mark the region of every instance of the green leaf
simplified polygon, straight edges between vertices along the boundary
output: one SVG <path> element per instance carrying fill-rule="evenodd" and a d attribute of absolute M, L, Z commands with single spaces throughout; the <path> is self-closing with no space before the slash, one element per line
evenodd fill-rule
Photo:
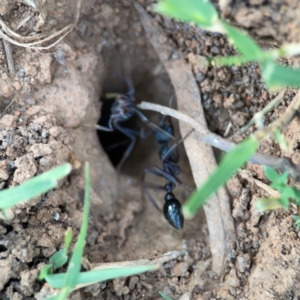
<path fill-rule="evenodd" d="M 0 209 L 4 210 L 9 208 L 21 202 L 25 202 L 46 192 L 56 187 L 59 180 L 69 174 L 71 170 L 71 165 L 67 163 L 53 169 L 35 177 L 14 188 L 4 190 L 0 192 Z"/>
<path fill-rule="evenodd" d="M 293 216 L 293 217 L 295 221 L 295 226 L 299 228 L 300 226 L 300 217 L 296 215 L 297 216 Z"/>
<path fill-rule="evenodd" d="M 280 132 L 279 128 L 277 128 L 274 135 L 274 139 L 278 142 L 280 146 L 283 150 L 287 150 L 289 148 L 289 144 L 287 140 L 285 139 L 284 135 Z"/>
<path fill-rule="evenodd" d="M 294 202 L 298 202 L 298 199 L 300 199 L 300 192 L 297 188 L 289 186 L 283 186 L 282 189 L 282 196 L 284 196 L 296 201 L 292 201 Z"/>
<path fill-rule="evenodd" d="M 159 293 L 164 300 L 172 300 L 172 299 L 163 293 L 159 291 Z"/>
<path fill-rule="evenodd" d="M 279 65 L 272 61 L 267 61 L 267 62 L 261 64 L 262 74 L 262 75 L 268 88 L 273 90 L 281 88 L 287 86 L 296 87 L 300 87 L 300 69 L 298 69 L 290 68 Z"/>
<path fill-rule="evenodd" d="M 186 218 L 192 218 L 201 207 L 217 189 L 223 185 L 244 163 L 254 154 L 259 145 L 258 141 L 254 138 L 250 137 L 237 146 L 230 152 L 225 155 L 219 166 L 211 175 L 208 179 L 199 189 L 195 191 L 187 202 L 183 206 L 183 212 Z"/>
<path fill-rule="evenodd" d="M 45 299 L 48 300 L 57 300 L 61 299 L 62 293 L 61 292 L 59 293 L 54 295 L 47 298 Z"/>
<path fill-rule="evenodd" d="M 273 169 L 269 167 L 264 167 L 264 172 L 266 176 L 270 181 L 274 183 L 279 183 L 277 182 L 281 183 L 280 175 Z"/>
<path fill-rule="evenodd" d="M 255 205 L 256 205 L 257 210 L 262 211 L 267 211 L 276 209 L 284 207 L 282 205 L 282 200 L 279 198 L 263 198 L 265 199 L 260 199 L 256 201 Z"/>
<path fill-rule="evenodd" d="M 300 206 L 300 192 L 297 188 L 297 191 L 296 196 L 294 200 L 294 204 L 297 204 L 295 205 Z"/>
<path fill-rule="evenodd" d="M 247 58 L 244 56 L 227 56 L 223 57 L 215 57 L 211 59 L 211 64 L 215 66 L 226 66 L 239 65 L 247 63 L 252 61 L 252 60 Z"/>
<path fill-rule="evenodd" d="M 65 280 L 64 285 L 70 291 L 72 291 L 76 285 L 80 270 L 82 257 L 85 244 L 85 240 L 87 232 L 88 226 L 88 220 L 90 204 L 90 180 L 89 169 L 89 165 L 86 161 L 85 168 L 85 194 L 84 198 L 83 219 L 79 236 L 74 248 L 74 251 L 69 263 Z M 47 280 L 48 282 L 48 277 Z"/>
<path fill-rule="evenodd" d="M 139 266 L 117 267 L 78 273 L 76 280 L 76 285 L 87 284 L 92 284 L 98 282 L 104 281 L 120 277 L 126 277 L 134 275 L 139 273 L 156 270 L 161 266 L 157 265 L 149 265 L 147 266 Z M 52 288 L 58 288 L 56 289 L 64 288 L 67 275 L 67 273 L 62 273 L 58 274 L 47 275 L 47 281 Z"/>
<path fill-rule="evenodd" d="M 49 260 L 49 262 L 53 264 L 53 268 L 54 270 L 62 266 L 67 262 L 68 258 L 65 249 L 62 249 L 58 251 L 53 255 L 51 257 Z"/>
<path fill-rule="evenodd" d="M 180 0 L 161 0 L 158 4 L 154 5 L 154 11 L 182 21 L 193 22 L 201 27 L 207 28 L 211 27 L 215 24 L 218 19 L 218 15 L 213 5 L 209 1 L 205 0 L 188 0 L 184 1 Z"/>
<path fill-rule="evenodd" d="M 287 210 L 290 204 L 289 198 L 290 200 L 289 196 L 284 193 L 281 195 L 280 202 L 282 207 Z M 288 192 L 287 194 L 289 194 Z"/>
<path fill-rule="evenodd" d="M 257 44 L 247 33 L 236 28 L 230 25 L 223 21 L 222 20 L 222 24 L 227 34 L 230 41 L 244 57 L 250 61 L 258 61 L 264 57 L 263 51 L 260 48 Z"/>
<path fill-rule="evenodd" d="M 52 264 L 48 264 L 44 266 L 43 267 L 40 272 L 38 279 L 41 280 L 45 279 L 47 275 L 52 274 L 53 272 L 53 266 Z"/>

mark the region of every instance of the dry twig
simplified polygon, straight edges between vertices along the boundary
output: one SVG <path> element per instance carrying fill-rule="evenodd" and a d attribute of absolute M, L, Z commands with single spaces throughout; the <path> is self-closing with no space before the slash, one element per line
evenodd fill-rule
<path fill-rule="evenodd" d="M 77 5 L 74 23 L 70 24 L 58 31 L 53 33 L 46 37 L 45 38 L 45 34 L 30 36 L 25 37 L 18 34 L 12 30 L 7 26 L 3 20 L 0 20 L 0 37 L 4 40 L 8 41 L 12 44 L 22 47 L 37 49 L 41 50 L 42 49 L 48 49 L 54 46 L 58 43 L 68 34 L 73 30 L 77 23 L 79 19 L 81 6 L 81 0 L 77 0 Z M 50 41 L 59 36 L 61 36 L 57 40 L 47 46 L 35 46 Z M 22 40 L 18 42 L 16 39 Z"/>
<path fill-rule="evenodd" d="M 245 179 L 249 182 L 256 185 L 260 188 L 267 192 L 270 196 L 276 198 L 280 198 L 280 193 L 261 181 L 256 179 L 252 176 L 250 171 L 246 170 L 241 170 L 239 173 L 240 176 Z"/>
<path fill-rule="evenodd" d="M 285 90 L 283 90 L 267 105 L 260 111 L 254 115 L 252 119 L 243 127 L 238 130 L 234 135 L 234 136 L 245 133 L 251 126 L 258 122 L 269 112 L 283 99 L 285 92 Z"/>
<path fill-rule="evenodd" d="M 13 57 L 12 52 L 12 48 L 10 43 L 4 39 L 3 38 L 3 43 L 6 55 L 6 58 L 8 66 L 10 77 L 14 77 L 15 75 L 15 70 Z"/>
<path fill-rule="evenodd" d="M 192 126 L 195 130 L 201 134 L 201 140 L 210 145 L 223 151 L 227 152 L 233 149 L 237 145 L 211 132 L 201 124 L 195 120 L 184 114 L 173 109 L 156 104 L 143 102 L 137 106 L 141 109 L 151 110 L 159 112 L 165 115 L 169 115 L 177 119 L 185 122 Z M 259 153 L 256 153 L 248 162 L 270 167 L 279 171 L 283 172 L 287 171 L 294 180 L 299 181 L 300 179 L 300 166 L 296 165 L 288 158 L 280 158 Z M 298 92 L 293 101 L 287 109 L 284 115 L 269 126 L 255 133 L 255 136 L 260 140 L 268 136 L 272 136 L 277 129 L 284 130 L 290 123 L 296 115 L 300 107 L 300 92 Z"/>

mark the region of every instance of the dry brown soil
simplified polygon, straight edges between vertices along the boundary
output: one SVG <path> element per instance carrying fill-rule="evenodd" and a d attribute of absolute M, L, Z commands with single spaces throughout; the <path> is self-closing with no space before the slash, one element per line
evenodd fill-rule
<path fill-rule="evenodd" d="M 139 142 L 118 176 L 101 146 L 93 126 L 99 119 L 101 110 L 100 99 L 102 92 L 126 92 L 126 86 L 122 80 L 124 55 L 128 56 L 131 63 L 131 71 L 138 101 L 144 100 L 167 105 L 174 92 L 168 76 L 145 35 L 132 1 L 126 0 L 89 1 L 84 1 L 78 25 L 65 39 L 49 50 L 38 51 L 12 46 L 16 76 L 10 77 L 4 47 L 0 42 L 0 189 L 15 186 L 66 161 L 71 162 L 74 168 L 70 176 L 61 181 L 58 188 L 12 209 L 9 216 L 0 220 L 0 299 L 44 299 L 51 291 L 45 282 L 37 280 L 39 270 L 58 249 L 62 248 L 66 229 L 71 226 L 76 241 L 81 224 L 84 184 L 82 167 L 85 161 L 90 161 L 92 184 L 92 205 L 85 253 L 85 269 L 102 263 L 157 258 L 169 251 L 181 251 L 174 259 L 167 261 L 159 271 L 96 284 L 74 292 L 70 299 L 161 299 L 157 291 L 161 291 L 173 299 L 211 299 L 300 299 L 299 276 L 299 231 L 293 224 L 293 210 L 259 214 L 255 208 L 255 200 L 270 194 L 238 175 L 231 179 L 227 186 L 232 202 L 232 210 L 237 236 L 236 247 L 228 257 L 228 273 L 220 279 L 212 270 L 207 227 L 203 211 L 186 223 L 182 234 L 173 230 L 150 202 L 141 195 L 140 181 L 143 170 L 159 164 L 156 146 L 152 137 Z M 151 14 L 175 45 L 172 60 L 182 56 L 192 69 L 200 90 L 209 128 L 222 136 L 231 121 L 230 137 L 275 96 L 265 89 L 257 64 L 223 68 L 198 68 L 196 63 L 199 56 L 212 56 L 229 54 L 233 51 L 224 36 L 205 32 L 192 26 Z M 299 6 L 298 1 L 248 1 L 221 1 L 220 6 L 227 17 L 247 29 L 255 36 L 268 37 L 272 43 L 299 42 Z M 72 21 L 75 9 L 68 0 L 34 1 L 5 1 L 0 2 L 0 17 L 8 26 L 23 36 L 38 31 L 46 32 L 58 30 Z M 265 141 L 260 150 L 267 154 L 291 157 L 294 162 L 299 162 L 299 123 L 296 119 L 284 134 L 293 148 L 283 153 L 274 141 Z M 183 203 L 195 187 L 188 160 L 180 145 L 183 188 L 176 188 L 176 195 Z M 266 125 L 275 120 L 284 112 L 295 93 L 289 90 L 280 104 L 266 116 Z M 260 166 L 250 165 L 246 168 L 248 176 L 267 183 Z M 152 196 L 162 204 L 165 193 L 151 190 Z M 152 1 L 140 0 L 140 4 L 148 11 Z M 159 119 L 158 114 L 145 114 L 156 124 Z M 162 183 L 151 176 L 147 176 L 147 183 Z M 28 16 L 32 16 L 18 29 L 19 23 Z M 178 139 L 178 124 L 174 121 Z M 246 135 L 235 140 L 240 142 Z M 277 7 L 282 13 L 276 12 Z"/>

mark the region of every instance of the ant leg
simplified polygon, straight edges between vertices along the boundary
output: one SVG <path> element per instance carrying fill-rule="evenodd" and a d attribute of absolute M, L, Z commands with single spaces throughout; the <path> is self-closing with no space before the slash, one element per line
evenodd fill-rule
<path fill-rule="evenodd" d="M 113 150 L 121 146 L 128 144 L 129 142 L 128 140 L 124 140 L 126 141 L 116 143 L 104 148 L 104 149 L 106 152 L 109 151 Z"/>
<path fill-rule="evenodd" d="M 157 203 L 154 199 L 149 193 L 146 188 L 145 182 L 144 181 L 145 175 L 146 173 L 150 173 L 156 175 L 161 176 L 161 175 L 150 169 L 145 169 L 142 175 L 141 182 L 142 180 L 141 188 L 142 192 L 142 196 L 143 194 L 147 194 L 146 195 L 150 201 L 154 206 L 157 210 L 161 211 Z M 152 185 L 152 188 L 156 189 L 160 189 L 164 190 L 164 187 L 155 185 Z"/>
<path fill-rule="evenodd" d="M 173 175 L 172 175 L 157 167 L 154 167 L 155 171 L 153 172 L 157 173 L 157 175 L 165 177 L 166 179 L 173 183 L 177 186 L 182 184 L 182 181 L 178 178 Z"/>
<path fill-rule="evenodd" d="M 94 125 L 94 128 L 98 130 L 109 132 L 111 132 L 115 130 L 112 128 L 106 127 L 99 125 Z"/>
<path fill-rule="evenodd" d="M 133 129 L 126 128 L 127 133 L 131 134 L 140 138 L 143 139 L 147 138 L 149 135 L 153 133 L 153 131 L 152 130 L 148 132 L 145 133 L 143 128 L 142 127 L 141 131 L 131 130 Z M 127 144 L 130 143 L 128 140 L 126 141 L 120 142 L 113 144 L 108 147 L 105 148 L 105 151 L 110 151 L 119 147 Z"/>
<path fill-rule="evenodd" d="M 148 118 L 137 109 L 135 108 L 131 109 L 136 113 L 143 122 L 154 131 L 158 131 L 162 132 L 166 135 L 170 137 L 170 138 L 174 140 L 174 137 L 165 131 L 163 130 L 158 126 L 149 121 Z"/>
<path fill-rule="evenodd" d="M 124 163 L 128 158 L 132 151 L 135 145 L 136 141 L 136 137 L 133 135 L 132 134 L 128 128 L 124 128 L 119 124 L 119 120 L 113 120 L 113 127 L 128 137 L 131 141 L 130 145 L 129 145 L 124 154 L 122 158 L 117 167 L 117 171 L 121 172 L 120 171 Z"/>
<path fill-rule="evenodd" d="M 129 55 L 124 55 L 123 64 L 125 79 L 126 82 L 128 87 L 128 91 L 127 95 L 131 96 L 132 98 L 134 95 L 135 91 L 132 80 L 131 75 L 131 69 L 130 60 L 128 56 Z"/>
<path fill-rule="evenodd" d="M 179 144 L 183 142 L 188 136 L 192 134 L 195 130 L 193 127 L 187 134 L 178 141 L 171 146 L 167 152 L 166 152 L 162 158 L 162 160 L 165 160 L 168 156 L 174 149 L 179 146 Z M 177 157 L 179 156 L 178 149 L 178 147 L 177 150 Z"/>

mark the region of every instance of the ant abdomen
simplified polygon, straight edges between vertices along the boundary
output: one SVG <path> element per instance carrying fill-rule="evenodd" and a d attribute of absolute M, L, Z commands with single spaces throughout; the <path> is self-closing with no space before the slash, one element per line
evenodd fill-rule
<path fill-rule="evenodd" d="M 182 212 L 182 206 L 181 204 L 175 197 L 172 193 L 167 193 L 165 197 L 165 202 L 163 207 L 163 211 L 165 219 L 169 222 L 169 224 L 178 230 L 182 230 L 183 228 L 184 222 L 184 218 Z"/>

